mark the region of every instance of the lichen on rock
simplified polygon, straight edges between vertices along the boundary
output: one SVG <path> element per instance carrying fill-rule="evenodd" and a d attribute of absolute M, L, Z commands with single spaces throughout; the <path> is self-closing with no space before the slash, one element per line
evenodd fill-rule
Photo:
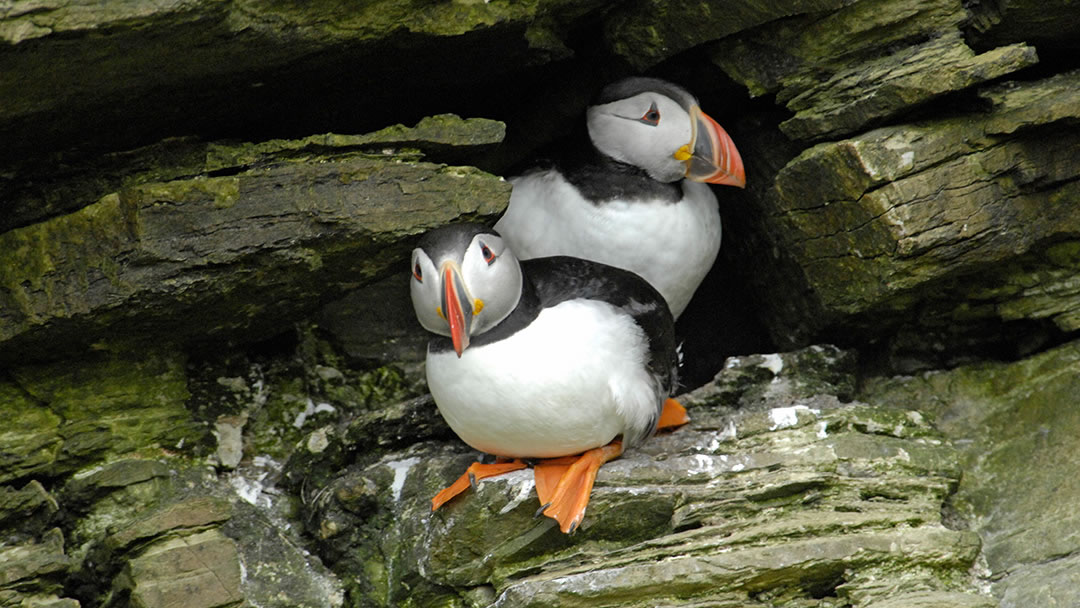
<path fill-rule="evenodd" d="M 878 608 L 1076 605 L 1075 411 L 1079 282 L 1077 9 L 1074 2 L 924 0 L 415 2 L 125 1 L 87 3 L 39 0 L 0 6 L 0 344 L 0 606 L 455 606 Z M 479 456 L 453 437 L 423 385 L 426 340 L 409 304 L 406 259 L 420 233 L 455 220 L 493 221 L 507 203 L 511 176 L 551 152 L 588 153 L 584 109 L 602 86 L 628 73 L 661 77 L 685 86 L 734 138 L 747 166 L 747 189 L 717 191 L 725 232 L 721 258 L 679 324 L 690 426 L 659 436 L 602 468 L 582 528 L 568 537 L 542 516 L 529 470 L 487 479 L 432 514 L 429 499 Z"/>
<path fill-rule="evenodd" d="M 863 396 L 869 402 L 909 407 L 916 404 L 938 420 L 937 426 L 956 444 L 965 472 L 948 506 L 982 538 L 987 571 L 982 575 L 1005 605 L 1031 602 L 1041 605 L 1068 605 L 1078 601 L 1077 586 L 1060 583 L 1074 578 L 1077 516 L 1073 507 L 1079 487 L 1074 478 L 1058 474 L 1055 463 L 1072 461 L 1076 456 L 1076 425 L 1080 422 L 1071 408 L 1062 409 L 1060 404 L 1071 403 L 1077 390 L 1080 345 L 1073 342 L 1018 362 L 964 366 L 950 371 L 928 372 L 918 376 L 881 379 L 867 386 Z"/>
<path fill-rule="evenodd" d="M 821 374 L 845 385 L 845 355 L 835 349 L 815 348 L 795 354 L 734 361 L 711 384 L 683 398 L 694 420 L 688 427 L 658 437 L 602 468 L 582 528 L 573 536 L 562 535 L 549 519 L 534 517 L 538 506 L 529 470 L 479 481 L 477 488 L 432 514 L 429 497 L 466 467 L 476 455 L 453 444 L 425 443 L 347 469 L 328 484 L 311 526 L 338 573 L 378 605 L 472 600 L 478 605 L 652 606 L 677 601 L 732 603 L 750 597 L 777 605 L 809 605 L 814 598 L 838 597 L 859 606 L 904 593 L 921 592 L 931 598 L 968 597 L 973 605 L 988 605 L 966 592 L 980 543 L 972 533 L 947 528 L 940 511 L 960 475 L 956 453 L 923 417 L 907 410 L 845 405 L 821 392 Z M 748 396 L 741 410 L 717 402 L 717 395 Z M 824 368 L 802 374 L 811 360 Z M 765 372 L 748 382 L 754 369 Z"/>
<path fill-rule="evenodd" d="M 382 277 L 419 232 L 454 219 L 489 217 L 505 207 L 510 185 L 477 169 L 444 166 L 390 153 L 356 153 L 356 146 L 401 146 L 406 140 L 435 141 L 445 147 L 457 140 L 493 142 L 502 136 L 496 124 L 445 118 L 421 124 L 416 136 L 406 130 L 343 141 L 326 138 L 299 159 L 290 157 L 313 143 L 273 142 L 250 148 L 232 148 L 229 156 L 218 150 L 205 172 L 188 178 L 130 186 L 72 214 L 0 234 L 0 264 L 7 268 L 0 300 L 0 352 L 45 359 L 78 352 L 88 347 L 122 349 L 142 335 L 167 336 L 180 345 L 238 336 L 251 329 L 302 316 L 345 290 Z M 232 175 L 215 175 L 226 167 Z"/>

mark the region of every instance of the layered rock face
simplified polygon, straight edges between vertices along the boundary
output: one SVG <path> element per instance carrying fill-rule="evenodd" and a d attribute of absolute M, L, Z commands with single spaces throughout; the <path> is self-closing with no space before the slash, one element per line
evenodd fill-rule
<path fill-rule="evenodd" d="M 0 2 L 0 337 L 0 537 L 0 606 L 537 606 L 1006 607 L 1078 605 L 1074 409 L 1080 305 L 1080 10 L 1073 3 L 829 0 L 742 2 L 366 2 L 50 2 Z M 413 318 L 405 280 L 409 251 L 424 231 L 455 221 L 495 222 L 510 196 L 509 174 L 579 130 L 588 100 L 603 84 L 637 72 L 685 85 L 734 137 L 748 170 L 746 191 L 718 190 L 726 235 L 719 261 L 676 328 L 684 342 L 683 395 L 692 421 L 603 466 L 581 530 L 569 537 L 542 516 L 529 470 L 488 479 L 433 514 L 428 499 L 478 457 L 451 434 L 425 390 L 422 361 L 427 338 Z"/>

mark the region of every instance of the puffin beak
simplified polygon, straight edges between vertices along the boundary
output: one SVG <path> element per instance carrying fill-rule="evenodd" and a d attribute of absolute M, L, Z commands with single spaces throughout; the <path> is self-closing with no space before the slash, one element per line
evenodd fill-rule
<path fill-rule="evenodd" d="M 731 138 L 718 123 L 694 105 L 691 109 L 692 133 L 691 142 L 677 150 L 674 157 L 687 165 L 685 177 L 693 181 L 735 186 L 741 188 L 745 187 L 745 175 L 741 157 Z"/>
<path fill-rule="evenodd" d="M 440 314 L 449 324 L 454 349 L 460 359 L 463 350 L 469 346 L 469 337 L 474 314 L 474 308 L 473 303 L 466 290 L 459 266 L 450 260 L 442 265 L 442 292 Z"/>

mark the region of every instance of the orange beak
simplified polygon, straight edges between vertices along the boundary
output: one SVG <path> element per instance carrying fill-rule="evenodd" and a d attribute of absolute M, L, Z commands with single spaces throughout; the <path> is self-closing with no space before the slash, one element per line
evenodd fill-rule
<path fill-rule="evenodd" d="M 455 351 L 460 358 L 462 353 L 469 345 L 469 338 L 473 314 L 473 307 L 472 300 L 468 295 L 460 271 L 455 264 L 447 262 L 443 266 L 442 270 L 443 274 L 441 310 L 450 327 L 451 337 Z"/>
<path fill-rule="evenodd" d="M 695 181 L 735 186 L 741 188 L 745 187 L 745 174 L 741 157 L 731 138 L 717 122 L 703 112 L 696 105 L 691 108 L 692 131 L 691 142 L 678 150 L 674 157 L 687 164 L 685 178 Z"/>

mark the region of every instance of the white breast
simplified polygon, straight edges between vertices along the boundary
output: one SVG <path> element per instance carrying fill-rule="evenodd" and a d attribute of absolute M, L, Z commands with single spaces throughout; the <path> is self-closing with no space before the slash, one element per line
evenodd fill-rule
<path fill-rule="evenodd" d="M 508 209 L 495 227 L 520 259 L 557 255 L 568 255 L 600 262 L 630 270 L 645 278 L 664 296 L 674 316 L 679 316 L 714 263 L 721 243 L 721 222 L 715 197 L 708 185 L 683 180 L 683 199 L 677 203 L 617 200 L 597 205 L 588 201 L 555 170 L 528 174 L 511 180 L 514 186 Z"/>
<path fill-rule="evenodd" d="M 649 425 L 663 399 L 656 382 L 645 368 L 648 346 L 642 330 L 629 318 L 607 303 L 574 299 L 543 310 L 532 323 L 509 338 L 491 344 L 469 346 L 459 359 L 453 351 L 427 354 L 427 376 L 429 387 L 443 417 L 462 440 L 480 451 L 508 457 L 551 457 L 575 454 L 607 444 L 619 434 L 638 435 Z"/>

